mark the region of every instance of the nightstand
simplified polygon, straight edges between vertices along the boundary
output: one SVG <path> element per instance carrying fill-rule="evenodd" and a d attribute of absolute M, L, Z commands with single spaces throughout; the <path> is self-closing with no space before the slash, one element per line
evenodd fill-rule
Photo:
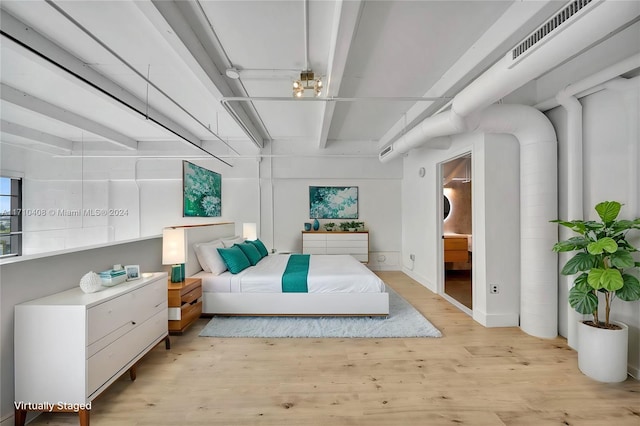
<path fill-rule="evenodd" d="M 169 315 L 168 328 L 170 334 L 181 334 L 194 322 L 198 319 L 202 312 L 202 302 L 200 299 L 202 295 L 202 283 L 200 278 L 186 278 L 183 282 L 173 283 L 168 279 L 168 305 Z"/>

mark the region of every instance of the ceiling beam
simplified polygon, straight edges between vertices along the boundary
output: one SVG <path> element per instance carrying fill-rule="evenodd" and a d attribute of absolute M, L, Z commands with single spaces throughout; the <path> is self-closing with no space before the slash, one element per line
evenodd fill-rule
<path fill-rule="evenodd" d="M 2 32 L 13 40 L 17 45 L 22 46 L 31 51 L 38 62 L 51 69 L 63 69 L 68 72 L 60 74 L 66 77 L 71 76 L 76 77 L 68 80 L 77 83 L 81 81 L 85 83 L 82 87 L 93 91 L 108 100 L 113 101 L 115 105 L 120 106 L 125 105 L 141 114 L 151 118 L 157 122 L 164 131 L 168 130 L 198 147 L 202 147 L 202 141 L 195 135 L 181 125 L 148 104 L 104 75 L 89 66 L 72 54 L 3 10 L 2 17 Z M 153 120 L 148 122 L 156 124 Z"/>
<path fill-rule="evenodd" d="M 347 1 L 340 0 L 336 2 L 334 13 L 334 23 L 331 36 L 329 56 L 327 72 L 326 91 L 325 96 L 330 97 L 334 97 L 338 96 L 348 56 L 361 15 L 363 4 L 361 0 Z M 335 102 L 326 102 L 322 108 L 320 132 L 317 143 L 319 149 L 326 148 L 327 141 L 336 104 Z"/>
<path fill-rule="evenodd" d="M 115 130 L 82 116 L 57 106 L 2 83 L 0 85 L 0 98 L 6 101 L 24 108 L 94 134 L 102 137 L 128 150 L 137 150 L 137 141 Z"/>
<path fill-rule="evenodd" d="M 452 97 L 498 60 L 512 47 L 529 33 L 544 20 L 565 3 L 551 0 L 535 1 L 514 2 L 503 14 L 443 75 L 424 95 L 424 97 Z M 420 122 L 446 105 L 446 101 L 440 102 L 418 102 L 405 113 L 379 140 L 378 148 L 382 149 L 386 147 Z"/>
<path fill-rule="evenodd" d="M 197 4 L 190 2 L 161 1 L 153 0 L 149 2 L 135 2 L 151 23 L 213 96 L 218 101 L 227 96 L 235 96 L 235 94 L 220 71 L 216 64 L 226 60 L 220 49 L 208 34 L 211 30 L 205 22 L 203 16 L 197 9 Z M 230 115 L 236 121 L 251 140 L 261 149 L 264 145 L 264 136 L 255 123 L 249 116 L 243 107 L 239 107 Z"/>
<path fill-rule="evenodd" d="M 15 123 L 4 120 L 0 120 L 0 132 L 9 134 L 30 140 L 42 144 L 47 145 L 64 150 L 69 153 L 71 153 L 73 146 L 73 142 L 67 139 Z"/>

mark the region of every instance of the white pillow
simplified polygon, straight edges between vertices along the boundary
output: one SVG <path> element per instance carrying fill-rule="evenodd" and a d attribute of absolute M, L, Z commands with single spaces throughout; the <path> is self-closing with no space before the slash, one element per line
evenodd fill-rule
<path fill-rule="evenodd" d="M 223 272 L 227 269 L 226 265 L 217 250 L 217 248 L 225 248 L 221 240 L 215 240 L 207 243 L 196 244 L 194 247 L 198 260 L 203 270 L 217 275 Z"/>
<path fill-rule="evenodd" d="M 240 244 L 244 242 L 246 240 L 241 236 L 234 236 L 234 237 L 227 239 L 222 239 L 222 243 L 223 243 L 225 248 L 227 248 L 232 247 L 235 243 Z"/>

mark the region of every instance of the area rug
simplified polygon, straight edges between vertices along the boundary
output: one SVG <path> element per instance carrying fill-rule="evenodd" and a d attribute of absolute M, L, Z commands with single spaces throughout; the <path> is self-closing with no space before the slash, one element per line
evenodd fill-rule
<path fill-rule="evenodd" d="M 256 337 L 279 338 L 320 338 L 324 337 L 339 338 L 381 338 L 404 337 L 441 337 L 441 332 L 411 305 L 388 286 L 390 313 L 388 317 L 239 317 L 214 316 L 198 335 L 206 337 Z"/>

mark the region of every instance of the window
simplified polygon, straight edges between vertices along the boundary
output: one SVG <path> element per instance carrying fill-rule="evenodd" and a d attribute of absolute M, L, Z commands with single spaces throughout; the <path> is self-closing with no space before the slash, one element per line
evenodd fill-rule
<path fill-rule="evenodd" d="M 22 254 L 22 180 L 18 178 L 0 177 L 0 257 L 19 256 Z"/>

